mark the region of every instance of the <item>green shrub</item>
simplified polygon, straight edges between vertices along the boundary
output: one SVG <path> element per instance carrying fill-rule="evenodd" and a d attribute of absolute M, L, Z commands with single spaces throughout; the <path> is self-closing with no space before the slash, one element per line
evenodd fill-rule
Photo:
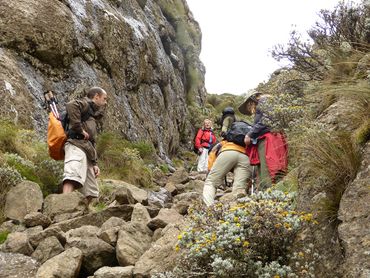
<path fill-rule="evenodd" d="M 12 187 L 16 185 L 20 182 L 22 181 L 22 177 L 16 170 L 11 168 L 7 166 L 3 166 L 1 167 L 0 168 L 0 224 L 4 219 L 4 215 L 3 210 L 5 205 L 6 195 L 11 188 Z"/>
<path fill-rule="evenodd" d="M 63 165 L 64 167 L 63 161 L 56 161 L 49 158 L 38 164 L 36 168 L 37 175 L 40 181 L 40 186 L 43 193 L 44 197 L 50 194 L 57 193 L 60 191 L 63 175 Z"/>
<path fill-rule="evenodd" d="M 175 249 L 181 253 L 180 265 L 171 273 L 178 277 L 240 277 L 241 272 L 246 277 L 298 277 L 302 270 L 306 271 L 307 275 L 312 274 L 315 261 L 305 261 L 301 256 L 289 255 L 289 251 L 297 232 L 307 225 L 312 225 L 316 222 L 309 213 L 298 213 L 293 207 L 294 194 L 284 194 L 281 190 L 255 193 L 251 198 L 246 198 L 232 207 L 218 203 L 214 206 L 209 208 L 199 207 L 190 208 L 190 226 L 178 236 L 179 241 Z"/>
<path fill-rule="evenodd" d="M 10 233 L 9 231 L 2 231 L 4 232 L 0 232 L 0 244 L 4 243 L 5 242 L 7 238 Z"/>
<path fill-rule="evenodd" d="M 145 187 L 149 187 L 152 185 L 151 174 L 151 170 L 145 166 L 144 162 L 140 156 L 140 151 L 136 148 L 131 148 L 131 143 L 118 137 L 116 134 L 110 133 L 103 133 L 98 137 L 97 148 L 99 159 L 99 165 L 102 171 L 102 176 L 117 179 L 121 179 L 133 184 Z M 148 154 L 147 147 L 141 148 Z M 146 143 L 140 146 L 147 146 Z"/>
<path fill-rule="evenodd" d="M 11 153 L 5 153 L 4 156 L 6 163 L 6 164 L 15 169 L 21 174 L 24 179 L 35 182 L 39 184 L 41 183 L 39 178 L 36 173 L 36 166 L 30 161 L 23 158 L 17 154 Z"/>
<path fill-rule="evenodd" d="M 132 142 L 130 145 L 130 147 L 135 149 L 138 150 L 139 154 L 142 159 L 149 160 L 153 159 L 153 158 L 155 151 L 154 147 L 153 147 L 152 143 L 144 141 L 141 141 L 137 142 Z"/>
<path fill-rule="evenodd" d="M 17 127 L 9 121 L 5 120 L 0 120 L 0 150 L 3 152 L 16 152 L 16 147 L 17 131 Z"/>

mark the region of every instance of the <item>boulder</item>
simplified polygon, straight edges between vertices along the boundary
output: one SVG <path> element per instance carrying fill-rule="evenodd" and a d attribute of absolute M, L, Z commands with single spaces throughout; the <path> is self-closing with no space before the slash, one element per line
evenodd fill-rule
<path fill-rule="evenodd" d="M 44 228 L 48 227 L 51 223 L 51 222 L 50 218 L 40 212 L 32 212 L 34 213 L 27 214 L 24 218 L 24 223 L 26 226 L 27 227 L 32 227 L 40 225 Z"/>
<path fill-rule="evenodd" d="M 89 226 L 84 226 L 77 229 L 71 230 L 67 232 L 67 242 L 65 248 L 68 249 L 74 247 L 76 247 L 81 250 L 83 255 L 83 259 L 82 263 L 81 270 L 84 275 L 91 275 L 98 269 L 104 266 L 111 266 L 116 264 L 115 249 L 111 245 L 100 239 L 96 235 L 99 231 L 97 227 Z"/>
<path fill-rule="evenodd" d="M 172 209 L 163 208 L 156 217 L 150 220 L 147 225 L 153 231 L 159 228 L 164 228 L 167 224 L 172 223 L 176 223 L 182 220 L 183 218 L 176 210 Z"/>
<path fill-rule="evenodd" d="M 15 220 L 22 221 L 27 214 L 40 211 L 42 207 L 43 201 L 43 197 L 42 192 L 38 184 L 28 181 L 23 181 L 14 187 L 10 189 L 6 197 L 6 201 L 5 206 L 4 213 L 7 218 Z"/>
<path fill-rule="evenodd" d="M 71 247 L 73 248 L 68 249 L 60 254 L 55 256 L 47 261 L 38 269 L 36 278 L 51 278 L 58 277 L 73 278 L 77 278 L 80 272 L 82 261 L 83 256 L 82 251 L 77 248 Z"/>
<path fill-rule="evenodd" d="M 29 239 L 27 233 L 23 232 L 17 232 L 9 234 L 2 248 L 2 251 L 6 252 L 23 254 L 28 256 L 31 255 L 34 250 L 31 245 L 29 241 Z"/>
<path fill-rule="evenodd" d="M 116 248 L 116 253 L 118 261 L 121 266 L 125 266 L 134 265 L 140 257 L 150 246 L 152 234 L 152 231 L 147 227 L 145 231 L 138 224 L 132 223 L 128 223 L 120 228 L 118 235 L 118 238 Z"/>
<path fill-rule="evenodd" d="M 32 254 L 31 257 L 35 259 L 42 264 L 48 260 L 61 253 L 65 250 L 59 241 L 55 236 L 53 236 L 45 239 L 40 242 L 36 249 Z"/>
<path fill-rule="evenodd" d="M 99 269 L 95 272 L 93 277 L 96 278 L 132 278 L 133 276 L 133 266 L 127 266 L 125 267 L 103 267 Z"/>
<path fill-rule="evenodd" d="M 156 241 L 151 246 L 140 258 L 135 264 L 134 273 L 134 277 L 150 277 L 153 273 L 168 271 L 172 270 L 175 266 L 174 262 L 176 262 L 178 258 L 180 253 L 175 251 L 175 247 L 178 240 L 178 236 L 185 226 L 183 222 L 177 224 L 171 224 L 167 226 L 165 230 L 163 230 L 163 236 Z"/>
<path fill-rule="evenodd" d="M 59 227 L 61 230 L 66 231 L 80 227 L 86 225 L 90 225 L 100 227 L 106 221 L 112 217 L 117 217 L 122 219 L 126 221 L 130 220 L 133 209 L 133 205 L 120 205 L 122 206 L 110 207 L 98 212 L 92 213 L 57 223 L 54 224 L 50 227 Z"/>
<path fill-rule="evenodd" d="M 39 267 L 39 263 L 34 259 L 27 256 L 21 254 L 9 253 L 4 253 L 0 252 L 0 277 L 15 278 L 36 278 L 36 273 Z"/>
<path fill-rule="evenodd" d="M 44 208 L 43 213 L 55 222 L 59 222 L 80 216 L 87 212 L 87 205 L 85 197 L 77 191 L 73 192 L 64 194 L 51 194 L 46 197 L 44 203 Z"/>

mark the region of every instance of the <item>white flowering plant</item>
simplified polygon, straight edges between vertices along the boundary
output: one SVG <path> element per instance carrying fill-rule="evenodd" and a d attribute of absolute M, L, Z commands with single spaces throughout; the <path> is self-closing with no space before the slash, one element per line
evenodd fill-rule
<path fill-rule="evenodd" d="M 176 277 L 306 277 L 314 277 L 312 271 L 313 262 L 302 262 L 306 257 L 297 255 L 293 257 L 289 251 L 295 238 L 297 232 L 306 225 L 313 225 L 317 223 L 310 213 L 299 212 L 295 211 L 293 206 L 294 194 L 286 193 L 276 190 L 269 190 L 239 200 L 238 204 L 231 206 L 218 203 L 208 209 L 200 206 L 191 208 L 190 213 L 192 224 L 178 236 L 178 243 L 175 250 L 181 252 L 181 262 L 172 274 L 176 272 Z"/>

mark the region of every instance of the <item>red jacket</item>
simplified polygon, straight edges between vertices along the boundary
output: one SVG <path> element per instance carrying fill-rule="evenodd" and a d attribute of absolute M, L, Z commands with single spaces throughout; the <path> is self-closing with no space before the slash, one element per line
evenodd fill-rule
<path fill-rule="evenodd" d="M 273 133 L 269 132 L 257 138 L 260 140 L 265 139 L 265 155 L 267 167 L 268 168 L 271 179 L 274 180 L 275 176 L 278 172 L 286 172 L 288 164 L 288 154 L 287 145 L 285 137 L 282 133 Z M 250 165 L 257 165 L 260 163 L 257 145 L 249 145 L 246 149 L 246 153 L 250 160 Z"/>
<path fill-rule="evenodd" d="M 199 149 L 201 147 L 208 148 L 212 145 L 216 143 L 216 137 L 213 132 L 212 129 L 204 129 L 200 128 L 197 133 L 196 137 L 195 138 L 195 148 Z"/>

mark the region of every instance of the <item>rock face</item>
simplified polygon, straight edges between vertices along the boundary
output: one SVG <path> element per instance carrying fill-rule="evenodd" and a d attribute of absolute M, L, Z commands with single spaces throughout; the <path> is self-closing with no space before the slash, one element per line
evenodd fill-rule
<path fill-rule="evenodd" d="M 339 218 L 342 222 L 338 229 L 340 238 L 344 246 L 345 256 L 344 264 L 342 265 L 343 277 L 370 277 L 370 202 L 369 204 L 370 196 L 369 178 L 370 174 L 370 142 L 368 142 L 364 150 L 364 156 L 360 170 L 357 175 L 356 179 L 348 186 L 341 200 L 339 212 Z"/>
<path fill-rule="evenodd" d="M 187 118 L 187 103 L 203 104 L 206 96 L 204 85 L 204 67 L 199 60 L 201 35 L 199 27 L 184 0 L 158 1 L 142 1 L 130 0 L 124 1 L 44 0 L 28 1 L 22 0 L 17 2 L 7 1 L 0 1 L 0 90 L 2 94 L 3 104 L 0 110 L 0 115 L 34 128 L 45 134 L 48 114 L 42 109 L 43 93 L 47 88 L 56 92 L 61 106 L 67 101 L 82 94 L 88 88 L 95 85 L 105 88 L 110 95 L 103 129 L 119 131 L 125 138 L 132 140 L 147 138 L 157 149 L 160 156 L 164 157 L 176 151 L 181 141 L 180 134 L 187 134 L 190 128 Z"/>

